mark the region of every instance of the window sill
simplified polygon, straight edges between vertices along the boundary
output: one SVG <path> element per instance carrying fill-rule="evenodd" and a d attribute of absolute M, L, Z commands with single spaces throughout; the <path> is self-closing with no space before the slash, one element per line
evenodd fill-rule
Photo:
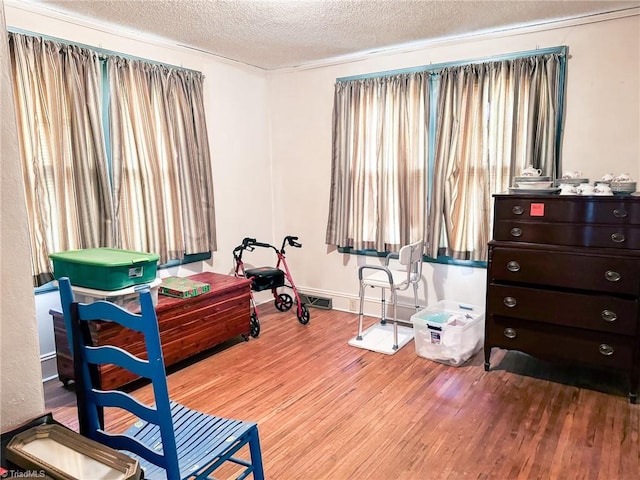
<path fill-rule="evenodd" d="M 487 262 L 468 260 L 463 260 L 455 259 L 451 257 L 442 255 L 434 258 L 423 255 L 423 262 L 459 266 L 464 266 L 476 268 L 482 268 L 486 269 L 487 265 Z M 380 252 L 373 250 L 354 250 L 349 247 L 338 247 L 338 252 L 346 254 L 379 257 L 383 258 L 387 256 L 389 252 Z"/>

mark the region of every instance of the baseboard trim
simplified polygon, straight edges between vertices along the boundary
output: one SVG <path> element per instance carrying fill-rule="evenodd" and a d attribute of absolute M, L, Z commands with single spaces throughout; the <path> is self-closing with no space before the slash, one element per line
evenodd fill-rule
<path fill-rule="evenodd" d="M 40 356 L 42 379 L 43 383 L 50 380 L 58 378 L 57 366 L 56 357 L 56 351 L 44 354 Z"/>

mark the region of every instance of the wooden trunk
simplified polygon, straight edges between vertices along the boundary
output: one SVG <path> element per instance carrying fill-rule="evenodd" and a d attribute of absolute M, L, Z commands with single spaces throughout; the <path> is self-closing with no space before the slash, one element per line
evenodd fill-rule
<path fill-rule="evenodd" d="M 211 284 L 211 291 L 193 298 L 182 299 L 160 295 L 156 309 L 163 352 L 166 368 L 234 337 L 241 335 L 248 339 L 250 332 L 250 280 L 208 272 L 193 275 L 187 278 Z M 104 322 L 91 322 L 90 327 L 93 340 L 95 345 L 109 344 L 125 348 L 134 355 L 146 358 L 145 349 L 140 334 L 112 323 Z M 74 378 L 73 362 L 63 316 L 60 312 L 52 311 L 57 359 L 58 377 L 65 385 Z M 102 388 L 107 389 L 114 388 L 130 383 L 138 378 L 130 372 L 113 366 L 103 366 L 100 371 Z"/>

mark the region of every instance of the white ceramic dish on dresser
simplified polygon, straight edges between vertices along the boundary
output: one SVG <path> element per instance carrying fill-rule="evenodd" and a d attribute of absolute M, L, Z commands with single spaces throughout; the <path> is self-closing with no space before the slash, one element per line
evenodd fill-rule
<path fill-rule="evenodd" d="M 589 183 L 589 178 L 559 178 L 555 180 L 555 184 L 559 186 L 560 184 L 579 185 L 585 183 Z"/>
<path fill-rule="evenodd" d="M 516 184 L 524 182 L 531 182 L 548 181 L 552 180 L 550 176 L 515 176 L 514 179 L 514 184 Z"/>
<path fill-rule="evenodd" d="M 553 194 L 560 192 L 560 187 L 541 188 L 537 188 L 532 189 L 519 187 L 509 187 L 509 193 L 514 194 L 544 195 Z"/>
<path fill-rule="evenodd" d="M 626 181 L 622 182 L 618 181 L 612 181 L 610 184 L 610 188 L 614 194 L 630 194 L 636 192 L 637 183 L 634 181 Z"/>
<path fill-rule="evenodd" d="M 542 190 L 551 188 L 553 185 L 553 181 L 534 181 L 530 182 L 518 182 L 517 185 L 518 188 L 524 188 L 530 190 L 538 190 L 538 189 Z"/>

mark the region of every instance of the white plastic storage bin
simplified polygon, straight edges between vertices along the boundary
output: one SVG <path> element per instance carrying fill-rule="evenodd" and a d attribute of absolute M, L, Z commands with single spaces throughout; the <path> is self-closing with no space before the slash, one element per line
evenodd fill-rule
<path fill-rule="evenodd" d="M 413 326 L 416 352 L 419 356 L 442 363 L 454 366 L 461 365 L 480 349 L 483 343 L 484 335 L 484 322 L 485 316 L 483 308 L 458 302 L 445 300 L 414 314 L 411 318 Z"/>
<path fill-rule="evenodd" d="M 124 289 L 110 291 L 85 288 L 72 285 L 75 300 L 82 303 L 92 303 L 99 300 L 106 300 L 116 304 L 132 312 L 139 312 L 140 307 L 139 294 L 136 289 L 141 287 L 146 284 L 132 286 Z M 157 305 L 159 289 L 163 279 L 157 278 L 145 285 L 149 285 L 154 306 Z"/>

